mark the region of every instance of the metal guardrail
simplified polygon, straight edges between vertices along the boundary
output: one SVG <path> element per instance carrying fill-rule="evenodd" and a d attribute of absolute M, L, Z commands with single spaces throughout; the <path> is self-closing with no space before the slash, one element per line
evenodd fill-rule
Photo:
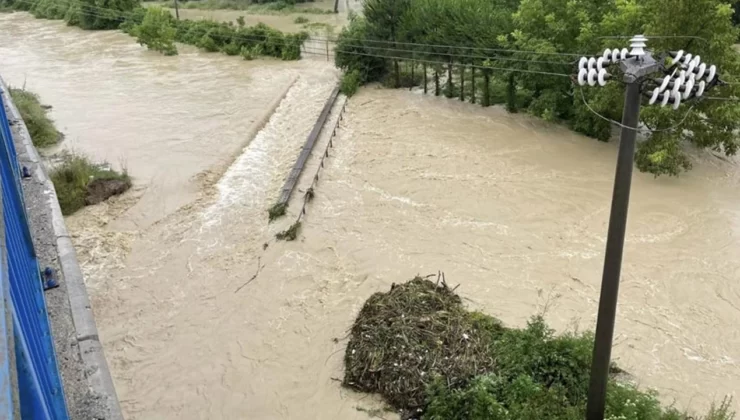
<path fill-rule="evenodd" d="M 42 283 L 28 222 L 21 183 L 21 173 L 3 100 L 0 95 L 0 181 L 3 223 L 0 229 L 0 239 L 4 239 L 0 251 L 0 293 L 2 297 L 0 320 L 0 418 L 17 419 L 53 419 L 65 420 L 69 418 L 52 338 Z"/>

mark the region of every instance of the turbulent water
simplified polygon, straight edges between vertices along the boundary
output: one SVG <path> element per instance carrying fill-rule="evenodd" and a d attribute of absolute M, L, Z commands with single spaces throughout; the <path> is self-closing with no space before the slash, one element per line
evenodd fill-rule
<path fill-rule="evenodd" d="M 274 234 L 294 221 L 299 207 L 294 201 L 285 220 L 268 226 L 266 214 L 336 80 L 336 72 L 321 59 L 290 63 L 243 60 L 188 50 L 171 59 L 147 52 L 122 33 L 89 33 L 18 14 L 0 16 L 0 72 L 13 85 L 25 83 L 53 107 L 52 115 L 67 136 L 65 145 L 115 164 L 124 163 L 135 180 L 136 191 L 68 218 L 85 274 L 101 336 L 127 419 L 226 418 L 275 419 L 335 419 L 368 418 L 360 409 L 373 403 L 339 388 L 344 337 L 358 309 L 369 295 L 416 275 L 442 271 L 471 305 L 518 327 L 540 311 L 557 330 L 594 328 L 616 151 L 615 144 L 600 143 L 528 117 L 398 90 L 365 89 L 349 101 L 297 242 L 274 242 Z M 671 180 L 635 173 L 621 288 L 614 356 L 644 387 L 657 387 L 667 402 L 700 410 L 740 388 L 740 285 L 740 203 L 737 165 L 696 151 L 694 171 Z M 305 191 L 320 163 L 314 155 L 298 188 Z M 320 156 L 329 137 L 323 135 L 317 149 Z M 329 119 L 330 128 L 339 117 L 338 105 Z"/>

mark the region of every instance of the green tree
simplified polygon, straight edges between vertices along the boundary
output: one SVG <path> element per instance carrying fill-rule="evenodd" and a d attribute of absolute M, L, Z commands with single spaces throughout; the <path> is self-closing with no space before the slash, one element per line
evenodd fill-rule
<path fill-rule="evenodd" d="M 125 19 L 127 13 L 132 11 L 141 4 L 138 0 L 76 0 L 78 7 L 76 9 L 77 16 L 72 16 L 68 14 L 67 20 L 74 22 L 84 29 L 92 30 L 111 29 L 118 29 L 120 25 Z"/>
<path fill-rule="evenodd" d="M 170 12 L 159 7 L 148 8 L 141 24 L 134 26 L 131 34 L 136 37 L 139 44 L 147 46 L 148 49 L 160 52 L 168 56 L 177 55 L 177 49 L 174 43 L 175 33 L 176 35 L 175 23 Z"/>
<path fill-rule="evenodd" d="M 690 105 L 685 103 L 676 112 L 668 108 L 646 107 L 642 110 L 641 119 L 648 128 L 655 130 L 646 142 L 639 145 L 636 160 L 638 168 L 658 175 L 663 174 L 676 175 L 692 166 L 682 146 L 687 143 L 728 155 L 737 154 L 739 143 L 737 134 L 740 129 L 740 105 L 735 101 L 705 100 Z M 644 30 L 649 34 L 685 36 L 694 36 L 702 38 L 669 38 L 650 41 L 650 47 L 657 51 L 667 51 L 683 49 L 700 55 L 703 62 L 717 65 L 721 75 L 740 75 L 740 61 L 734 47 L 739 32 L 732 22 L 734 11 L 730 5 L 720 0 L 694 0 L 690 2 L 677 2 L 669 0 L 644 0 L 644 15 L 649 16 Z M 735 97 L 740 94 L 739 85 L 728 85 L 713 89 L 710 96 L 724 98 Z"/>
<path fill-rule="evenodd" d="M 392 43 L 371 43 L 376 54 L 394 57 L 398 56 L 398 46 L 396 42 L 401 38 L 401 29 L 402 21 L 410 6 L 412 0 L 365 0 L 363 12 L 368 22 L 367 34 L 371 40 L 387 40 Z M 398 60 L 393 59 L 394 75 L 394 87 L 400 87 L 400 74 Z"/>

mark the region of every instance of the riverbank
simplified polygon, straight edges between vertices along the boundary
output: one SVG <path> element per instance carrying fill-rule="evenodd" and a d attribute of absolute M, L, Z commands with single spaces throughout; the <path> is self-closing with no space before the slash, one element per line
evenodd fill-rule
<path fill-rule="evenodd" d="M 91 313 L 87 293 L 73 247 L 66 229 L 53 186 L 16 107 L 8 105 L 8 117 L 15 122 L 12 127 L 12 135 L 15 143 L 19 164 L 28 168 L 31 177 L 23 180 L 23 191 L 29 223 L 40 268 L 51 267 L 60 286 L 45 292 L 47 309 L 70 418 L 77 419 L 87 419 L 98 418 L 110 420 L 122 419 L 116 394 L 98 336 L 95 322 Z M 0 78 L 4 104 L 11 104 L 7 88 Z"/>

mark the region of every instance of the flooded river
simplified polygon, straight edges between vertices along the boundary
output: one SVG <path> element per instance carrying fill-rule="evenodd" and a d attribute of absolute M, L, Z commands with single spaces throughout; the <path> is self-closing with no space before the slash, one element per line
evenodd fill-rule
<path fill-rule="evenodd" d="M 127 419 L 364 419 L 369 401 L 339 388 L 346 331 L 366 297 L 397 282 L 441 269 L 471 305 L 518 327 L 546 307 L 546 319 L 558 330 L 594 328 L 617 146 L 600 143 L 532 118 L 402 91 L 365 89 L 350 100 L 297 242 L 274 242 L 274 234 L 292 222 L 290 218 L 269 226 L 266 214 L 335 82 L 338 73 L 319 58 L 299 62 L 253 61 L 183 49 L 178 57 L 167 58 L 145 51 L 124 34 L 85 32 L 18 14 L 0 16 L 0 72 L 13 85 L 26 84 L 54 107 L 52 115 L 67 135 L 66 146 L 129 168 L 136 190 L 112 202 L 89 208 L 68 219 L 87 282 L 101 336 Z M 740 182 L 736 164 L 697 152 L 694 171 L 675 179 L 635 174 L 623 271 L 614 356 L 643 386 L 658 388 L 666 402 L 700 410 L 740 388 L 740 259 Z M 319 163 L 312 156 L 308 177 Z"/>

